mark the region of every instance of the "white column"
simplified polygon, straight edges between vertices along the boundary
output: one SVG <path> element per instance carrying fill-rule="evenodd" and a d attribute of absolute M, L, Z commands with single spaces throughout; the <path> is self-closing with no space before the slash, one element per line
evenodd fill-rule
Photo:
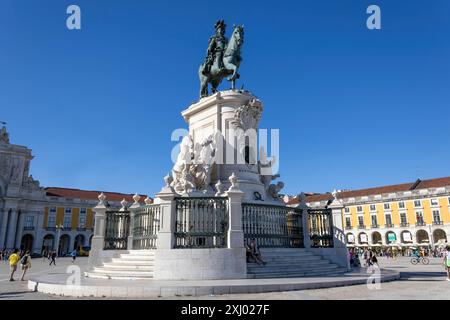
<path fill-rule="evenodd" d="M 244 193 L 236 187 L 237 188 L 230 187 L 226 194 L 229 199 L 229 224 L 227 238 L 227 248 L 244 248 L 244 237 L 242 219 L 242 198 L 244 197 Z"/>
<path fill-rule="evenodd" d="M 0 215 L 2 220 L 0 232 L 0 250 L 2 250 L 5 246 L 6 248 L 6 236 L 8 221 L 9 211 L 5 208 L 1 210 L 0 211 Z"/>
<path fill-rule="evenodd" d="M 157 244 L 157 249 L 172 249 L 175 244 L 175 237 L 174 237 L 176 214 L 175 194 L 173 188 L 167 185 L 156 195 L 157 198 L 155 202 L 159 204 L 161 212 L 160 217 L 160 229 L 158 233 Z"/>
<path fill-rule="evenodd" d="M 134 203 L 130 206 L 129 210 L 130 214 L 129 229 L 127 244 L 127 249 L 132 251 L 133 247 L 133 242 L 134 238 L 133 234 L 134 222 L 135 213 L 141 206 L 139 202 L 140 198 L 140 196 L 136 193 L 133 197 Z"/>
<path fill-rule="evenodd" d="M 18 219 L 18 213 L 17 209 L 12 209 L 8 225 L 8 229 L 6 239 L 6 245 L 7 249 L 15 249 L 15 242 L 16 230 Z"/>
<path fill-rule="evenodd" d="M 99 265 L 101 262 L 101 253 L 104 248 L 104 240 L 106 228 L 106 213 L 107 209 L 105 205 L 106 196 L 102 192 L 99 197 L 99 202 L 97 206 L 93 208 L 94 214 L 95 216 L 94 233 L 92 240 L 90 253 L 88 262 L 91 267 Z"/>
<path fill-rule="evenodd" d="M 42 239 L 43 226 L 44 214 L 42 211 L 38 211 L 35 217 L 35 222 L 36 220 L 35 227 L 35 237 L 33 247 L 33 252 L 40 253 L 41 253 L 42 249 L 43 237 Z"/>
<path fill-rule="evenodd" d="M 19 210 L 20 214 L 18 212 L 18 222 L 16 227 L 17 233 L 16 231 L 15 242 L 14 248 L 15 247 L 19 249 L 20 249 L 21 242 L 21 238 L 23 233 L 24 221 L 26 213 Z"/>

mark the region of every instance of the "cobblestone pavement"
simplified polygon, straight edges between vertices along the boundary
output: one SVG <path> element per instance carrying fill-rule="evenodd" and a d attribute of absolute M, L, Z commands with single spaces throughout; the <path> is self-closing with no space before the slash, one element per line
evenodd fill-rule
<path fill-rule="evenodd" d="M 338 299 L 436 299 L 450 299 L 450 281 L 445 280 L 446 276 L 441 259 L 430 259 L 430 265 L 411 265 L 409 258 L 403 257 L 392 260 L 379 257 L 380 267 L 401 271 L 401 280 L 380 284 L 380 289 L 370 289 L 365 285 L 359 285 L 321 289 L 281 292 L 253 294 L 235 294 L 216 296 L 192 297 L 182 297 L 178 299 L 206 299 L 210 300 L 221 299 L 237 299 L 262 300 L 271 299 L 276 300 L 280 299 L 284 300 L 297 299 L 307 300 Z M 28 291 L 26 281 L 9 282 L 9 265 L 5 262 L 0 262 L 0 300 L 7 299 L 38 299 L 51 300 L 72 299 L 69 297 L 54 296 Z M 32 259 L 32 268 L 25 278 L 28 279 L 32 276 L 47 274 L 65 273 L 68 266 L 72 265 L 70 258 L 58 258 L 56 267 L 48 265 L 48 262 L 41 259 Z M 83 269 L 86 265 L 88 258 L 77 258 L 76 264 Z M 16 279 L 20 279 L 21 274 L 17 272 Z"/>

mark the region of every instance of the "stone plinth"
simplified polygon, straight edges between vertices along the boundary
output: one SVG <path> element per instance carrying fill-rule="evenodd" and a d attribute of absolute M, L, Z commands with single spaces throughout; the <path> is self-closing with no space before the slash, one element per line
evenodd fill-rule
<path fill-rule="evenodd" d="M 262 110 L 262 103 L 251 93 L 243 91 L 231 90 L 220 92 L 202 99 L 182 112 L 183 117 L 189 125 L 189 133 L 193 140 L 194 144 L 200 144 L 212 135 L 216 138 L 217 148 L 214 169 L 211 176 L 211 181 L 214 186 L 219 179 L 226 190 L 230 185 L 228 179 L 234 172 L 238 178 L 240 189 L 245 193 L 243 201 L 250 201 L 255 200 L 254 192 L 261 194 L 262 200 L 266 200 L 266 192 L 265 187 L 261 181 L 257 159 L 257 143 L 247 143 L 247 152 L 246 148 L 245 139 L 234 138 L 239 129 L 248 134 L 256 142 L 258 125 Z M 241 107 L 252 103 L 252 112 L 238 112 Z M 217 138 L 220 134 L 222 138 L 220 145 Z M 249 154 L 246 161 L 245 152 Z M 251 136 L 252 131 L 256 136 Z"/>

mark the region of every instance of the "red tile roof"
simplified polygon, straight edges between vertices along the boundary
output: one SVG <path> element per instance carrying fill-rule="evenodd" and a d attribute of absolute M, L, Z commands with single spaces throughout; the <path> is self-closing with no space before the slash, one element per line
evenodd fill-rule
<path fill-rule="evenodd" d="M 106 201 L 119 202 L 123 199 L 130 203 L 134 202 L 133 198 L 133 194 L 127 194 L 112 192 L 100 191 L 92 191 L 76 189 L 65 188 L 55 187 L 47 187 L 45 189 L 47 196 L 56 197 L 74 198 L 78 199 L 91 200 L 98 200 L 98 195 L 102 192 L 106 195 Z M 148 195 L 140 195 L 140 202 L 142 203 Z"/>
<path fill-rule="evenodd" d="M 393 185 L 378 187 L 364 189 L 344 191 L 340 192 L 338 196 L 340 198 L 347 198 L 367 196 L 371 195 L 391 193 L 404 191 L 424 189 L 427 188 L 437 188 L 441 187 L 450 186 L 450 177 L 442 177 L 444 178 L 439 178 L 424 180 L 419 179 L 413 182 Z M 312 202 L 323 201 L 331 199 L 333 197 L 329 192 L 324 194 L 306 195 L 306 202 Z M 287 202 L 287 204 L 298 204 L 300 199 L 294 198 Z"/>

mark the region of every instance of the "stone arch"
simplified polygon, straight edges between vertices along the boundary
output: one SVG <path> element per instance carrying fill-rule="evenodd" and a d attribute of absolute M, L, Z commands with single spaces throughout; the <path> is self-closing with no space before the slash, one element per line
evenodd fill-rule
<path fill-rule="evenodd" d="M 361 244 L 367 244 L 368 242 L 368 237 L 366 233 L 364 232 L 360 232 L 358 235 L 358 243 Z"/>
<path fill-rule="evenodd" d="M 412 235 L 410 231 L 406 230 L 405 230 L 401 232 L 401 242 L 404 243 L 411 243 L 413 242 L 412 237 Z"/>
<path fill-rule="evenodd" d="M 34 239 L 33 235 L 29 234 L 24 234 L 21 239 L 20 249 L 24 251 L 30 251 L 31 254 L 33 246 L 34 240 Z"/>
<path fill-rule="evenodd" d="M 416 232 L 416 242 L 419 244 L 425 243 L 429 243 L 429 235 L 427 231 L 422 229 L 421 229 Z"/>
<path fill-rule="evenodd" d="M 69 247 L 70 245 L 70 237 L 68 234 L 64 234 L 60 236 L 59 243 L 58 253 L 59 255 L 63 255 L 69 253 L 70 249 Z"/>
<path fill-rule="evenodd" d="M 75 237 L 74 244 L 74 250 L 78 250 L 82 247 L 84 246 L 85 240 L 85 236 L 83 234 L 79 234 Z"/>
<path fill-rule="evenodd" d="M 395 232 L 390 230 L 385 233 L 385 238 L 386 244 L 389 244 L 397 242 L 398 238 L 396 233 Z"/>
<path fill-rule="evenodd" d="M 376 231 L 374 231 L 371 236 L 372 244 L 381 244 L 382 242 L 382 236 L 380 232 Z"/>
<path fill-rule="evenodd" d="M 355 242 L 355 238 L 353 233 L 347 233 L 346 236 L 346 243 L 349 244 L 354 244 Z"/>
<path fill-rule="evenodd" d="M 442 229 L 435 229 L 433 232 L 433 238 L 435 243 L 437 243 L 441 240 L 442 242 L 447 242 L 447 237 L 446 232 Z M 442 241 L 443 239 L 444 241 Z"/>
<path fill-rule="evenodd" d="M 56 249 L 55 248 L 55 238 L 53 234 L 46 234 L 43 239 L 42 246 L 42 251 L 47 251 Z"/>

